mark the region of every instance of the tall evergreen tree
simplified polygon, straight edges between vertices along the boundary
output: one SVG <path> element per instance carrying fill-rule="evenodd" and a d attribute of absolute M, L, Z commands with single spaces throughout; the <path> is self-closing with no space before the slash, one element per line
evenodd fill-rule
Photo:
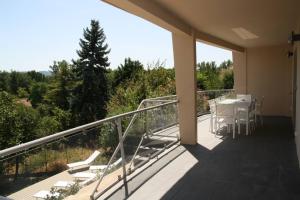
<path fill-rule="evenodd" d="M 100 26 L 98 21 L 94 20 L 91 20 L 91 27 L 84 30 L 83 37 L 80 41 L 79 46 L 80 44 L 81 49 L 77 51 L 79 58 L 78 60 L 74 62 L 74 69 L 76 76 L 78 80 L 78 84 L 74 90 L 74 98 L 72 104 L 72 109 L 75 114 L 77 119 L 80 124 L 86 123 L 100 119 L 104 118 L 107 114 L 106 107 L 106 103 L 108 100 L 108 90 L 107 71 L 106 69 L 109 65 L 108 59 L 107 55 L 110 51 L 107 44 L 105 43 L 106 37 L 103 30 Z"/>

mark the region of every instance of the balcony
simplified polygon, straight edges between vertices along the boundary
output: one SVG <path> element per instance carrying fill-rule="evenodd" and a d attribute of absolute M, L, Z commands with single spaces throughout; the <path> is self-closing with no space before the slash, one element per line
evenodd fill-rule
<path fill-rule="evenodd" d="M 141 104 L 138 110 L 89 124 L 42 139 L 1 151 L 1 160 L 5 173 L 1 176 L 2 190 L 11 198 L 32 199 L 34 193 L 42 189 L 49 190 L 52 184 L 59 179 L 71 177 L 76 171 L 69 173 L 66 168 L 59 168 L 55 174 L 49 173 L 49 162 L 59 158 L 64 167 L 68 163 L 86 160 L 96 149 L 103 153 L 101 159 L 95 160 L 95 165 L 105 165 L 104 170 L 95 177 L 92 182 L 85 186 L 75 195 L 67 197 L 67 199 L 124 199 L 250 199 L 299 199 L 300 172 L 296 151 L 300 156 L 300 139 L 299 135 L 300 117 L 299 103 L 300 71 L 300 49 L 299 36 L 290 38 L 291 44 L 286 43 L 292 31 L 300 32 L 299 0 L 284 0 L 246 1 L 232 0 L 228 1 L 214 0 L 210 1 L 202 0 L 179 1 L 163 0 L 148 1 L 136 0 L 103 0 L 116 7 L 138 16 L 172 32 L 176 87 L 176 97 L 152 99 Z M 264 126 L 258 126 L 253 134 L 246 136 L 244 130 L 233 140 L 225 131 L 216 136 L 209 132 L 206 101 L 214 96 L 202 95 L 206 98 L 197 98 L 195 73 L 196 53 L 196 41 L 201 41 L 231 50 L 234 64 L 234 93 L 249 94 L 259 97 L 265 96 L 264 117 Z M 116 145 L 105 149 L 97 141 L 97 135 L 106 133 L 113 138 Z M 122 162 L 121 167 L 112 165 L 121 158 Z M 20 178 L 12 182 L 15 173 Z M 49 158 L 49 152 L 58 156 Z M 31 163 L 35 159 L 41 162 Z M 85 170 L 90 170 L 88 165 Z"/>
<path fill-rule="evenodd" d="M 66 197 L 66 199 L 87 199 L 91 196 L 95 199 L 180 199 L 184 198 L 197 199 L 201 196 L 205 199 L 247 199 L 258 198 L 267 199 L 275 197 L 297 199 L 300 195 L 297 187 L 300 183 L 300 175 L 291 119 L 287 117 L 264 117 L 264 125 L 256 127 L 255 131 L 247 136 L 244 128 L 235 140 L 225 129 L 215 136 L 210 130 L 210 117 L 207 100 L 223 95 L 230 96 L 234 95 L 232 90 L 224 90 L 222 91 L 198 91 L 197 96 L 197 110 L 198 114 L 197 125 L 197 146 L 182 145 L 178 142 L 179 132 L 177 121 L 177 103 L 175 96 L 144 100 L 136 111 L 116 117 L 82 127 L 67 131 L 70 135 L 58 135 L 54 142 L 43 139 L 44 143 L 29 147 L 27 145 L 1 151 L 3 166 L 6 166 L 5 174 L 1 175 L 6 184 L 1 186 L 1 192 L 7 192 L 10 199 L 34 199 L 33 195 L 42 190 L 50 191 L 54 184 L 58 181 L 74 181 L 74 173 L 79 172 L 91 172 L 88 167 L 72 171 L 63 169 L 56 173 L 52 171 L 50 167 L 53 163 L 62 162 L 74 162 L 65 158 L 79 149 L 85 153 L 85 159 L 92 153 L 92 149 L 102 149 L 98 146 L 91 148 L 88 154 L 79 141 L 90 142 L 86 139 L 94 136 L 94 128 L 106 127 L 112 123 L 115 128 L 121 127 L 122 131 L 123 142 L 119 142 L 109 157 L 101 156 L 92 165 L 103 164 L 108 166 L 95 178 L 87 184 L 81 185 L 80 191 L 73 195 Z M 13 181 L 13 177 L 16 158 L 20 160 L 18 180 Z M 115 161 L 122 157 L 122 148 L 125 153 L 123 163 L 113 169 L 109 167 Z M 46 157 L 35 166 L 29 166 L 34 159 L 41 154 Z M 55 157 L 57 151 L 64 152 Z M 73 159 L 70 155 L 69 159 Z"/>

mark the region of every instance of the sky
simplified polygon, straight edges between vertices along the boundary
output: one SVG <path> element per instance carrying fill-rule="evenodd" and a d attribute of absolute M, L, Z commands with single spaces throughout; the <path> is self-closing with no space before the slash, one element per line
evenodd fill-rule
<path fill-rule="evenodd" d="M 160 27 L 138 17 L 121 10 L 99 0 L 0 0 L 0 70 L 11 71 L 9 70 L 24 71 L 33 70 L 42 71 L 49 70 L 49 66 L 53 64 L 53 61 L 65 60 L 70 61 L 78 58 L 76 52 L 79 48 L 79 39 L 82 38 L 83 29 L 89 26 L 91 19 L 99 20 L 101 26 L 104 30 L 107 40 L 106 40 L 111 50 L 109 57 L 112 69 L 123 63 L 125 58 L 130 57 L 138 60 L 146 66 L 158 60 L 164 61 L 167 67 L 173 67 L 173 61 L 172 38 L 170 32 Z M 217 65 L 226 60 L 231 59 L 231 52 L 226 50 L 214 47 L 201 43 L 197 43 L 197 62 L 208 61 L 216 61 Z"/>

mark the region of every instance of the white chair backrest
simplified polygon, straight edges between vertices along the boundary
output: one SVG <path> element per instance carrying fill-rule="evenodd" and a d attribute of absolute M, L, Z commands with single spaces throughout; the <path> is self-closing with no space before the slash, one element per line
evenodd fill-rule
<path fill-rule="evenodd" d="M 217 117 L 234 117 L 235 115 L 235 106 L 230 104 L 217 104 L 216 107 L 216 113 Z"/>
<path fill-rule="evenodd" d="M 251 95 L 247 94 L 237 94 L 237 99 L 242 99 L 246 101 L 251 102 Z"/>
<path fill-rule="evenodd" d="M 216 103 L 215 99 L 210 99 L 212 100 L 208 100 L 209 106 L 210 108 L 210 112 L 214 113 L 216 110 Z"/>

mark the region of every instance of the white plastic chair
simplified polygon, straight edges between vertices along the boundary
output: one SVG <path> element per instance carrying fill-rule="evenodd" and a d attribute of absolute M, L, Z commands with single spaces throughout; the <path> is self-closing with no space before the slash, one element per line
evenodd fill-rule
<path fill-rule="evenodd" d="M 220 128 L 221 123 L 222 124 L 226 124 L 227 125 L 227 129 L 229 132 L 230 128 L 229 125 L 232 125 L 233 129 L 233 140 L 235 137 L 235 127 L 236 123 L 235 110 L 235 105 L 233 104 L 216 104 L 216 122 L 218 127 L 217 129 L 219 132 Z"/>
<path fill-rule="evenodd" d="M 90 157 L 83 161 L 76 162 L 68 164 L 67 165 L 71 170 L 77 167 L 80 167 L 84 166 L 89 165 L 97 158 L 100 153 L 100 152 L 96 150 L 97 151 L 92 152 L 94 153 L 90 155 Z"/>
<path fill-rule="evenodd" d="M 248 102 L 242 103 L 237 104 L 237 116 L 238 130 L 238 134 L 240 134 L 240 128 L 241 124 L 245 124 L 246 126 L 246 135 L 248 135 L 250 131 L 250 134 L 253 127 L 254 128 L 254 118 L 255 114 L 254 111 L 255 103 L 253 100 L 250 104 L 250 106 Z M 253 123 L 253 126 L 250 125 L 252 125 Z"/>
<path fill-rule="evenodd" d="M 208 100 L 209 105 L 210 109 L 210 114 L 211 112 L 210 117 L 210 132 L 214 132 L 214 126 L 213 124 L 215 123 L 216 113 L 216 103 L 215 99 L 210 99 L 212 100 Z"/>
<path fill-rule="evenodd" d="M 263 95 L 260 101 L 261 102 L 256 102 L 255 105 L 255 124 L 257 124 L 257 115 L 259 115 L 260 121 L 262 126 L 263 126 L 263 122 L 262 111 L 264 99 L 264 97 Z"/>
<path fill-rule="evenodd" d="M 247 101 L 247 102 L 251 102 L 252 98 L 250 94 L 237 94 L 237 99 L 241 99 Z"/>

